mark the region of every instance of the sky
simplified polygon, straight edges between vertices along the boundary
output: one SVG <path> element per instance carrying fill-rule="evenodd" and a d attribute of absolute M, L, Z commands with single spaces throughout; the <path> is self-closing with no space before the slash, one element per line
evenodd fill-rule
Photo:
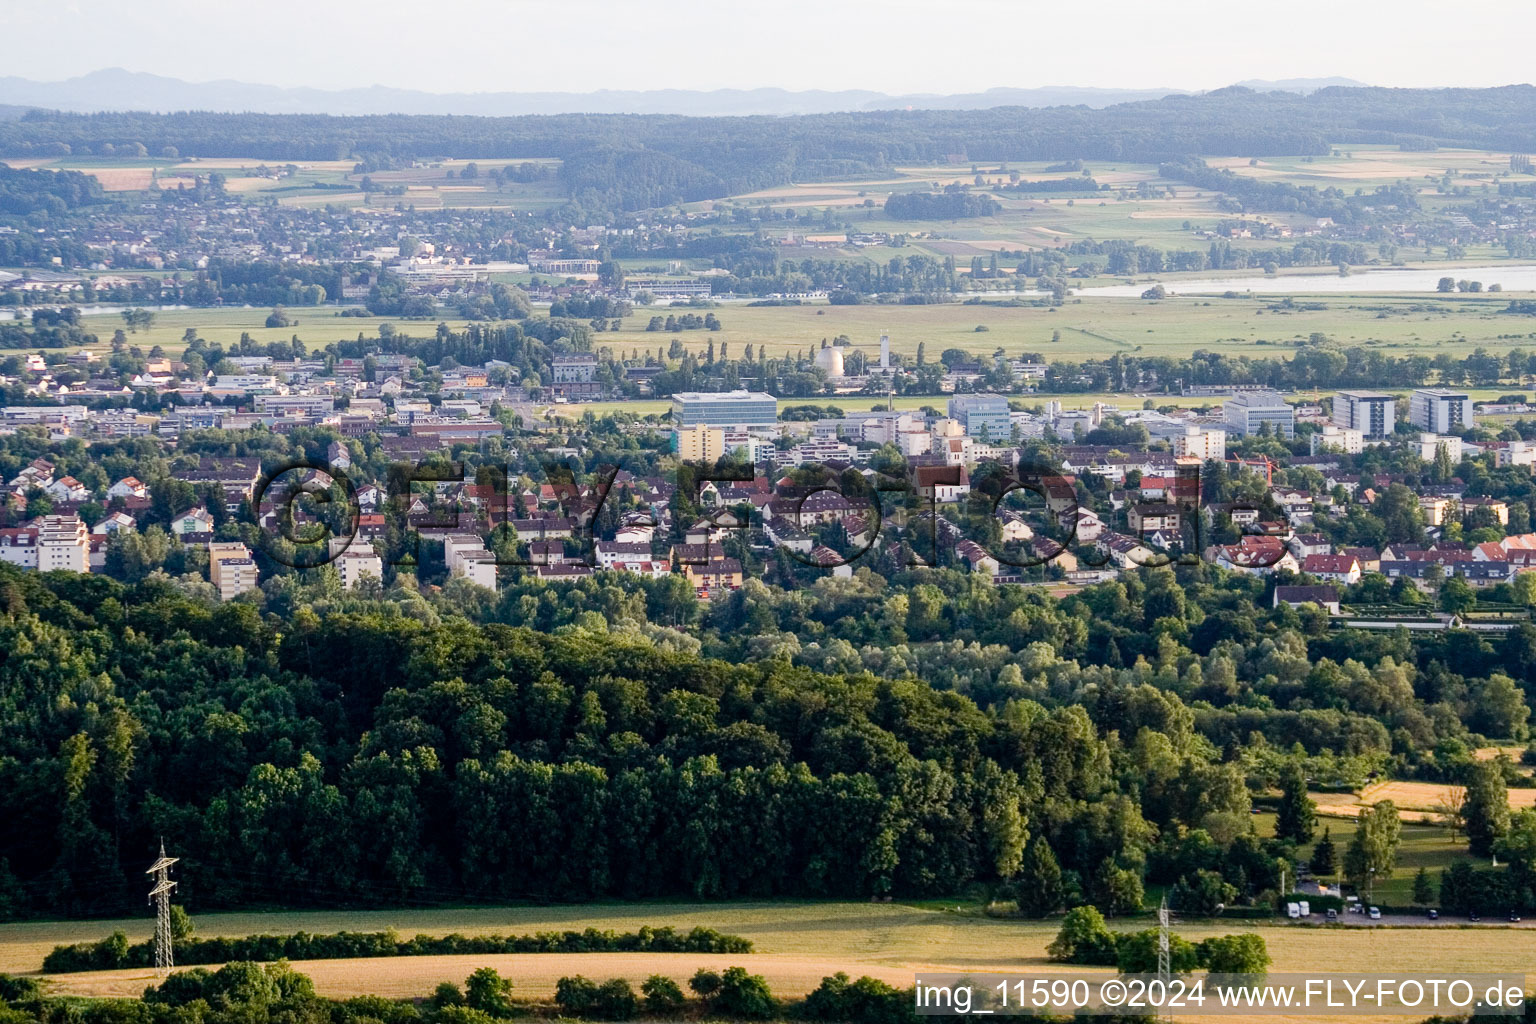
<path fill-rule="evenodd" d="M 1092 3 L 1028 0 L 668 0 L 261 0 L 255 4 L 221 0 L 0 0 L 5 42 L 0 51 L 0 74 L 53 82 L 111 66 L 200 82 L 218 79 L 331 89 L 378 85 L 442 92 L 754 88 L 863 89 L 889 93 L 951 93 L 1044 86 L 1211 89 L 1241 80 L 1341 76 L 1385 86 L 1487 86 L 1536 81 L 1528 40 L 1536 37 L 1536 4 L 1528 0 L 1491 0 L 1463 9 L 1422 0 L 1288 0 L 1284 5 L 1241 0 L 1096 0 Z"/>

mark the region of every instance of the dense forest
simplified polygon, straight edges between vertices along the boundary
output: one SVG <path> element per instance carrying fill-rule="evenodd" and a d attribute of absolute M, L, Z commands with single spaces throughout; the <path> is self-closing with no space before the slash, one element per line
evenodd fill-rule
<path fill-rule="evenodd" d="M 919 192 L 895 193 L 888 198 L 884 206 L 884 213 L 895 219 L 955 219 L 980 217 L 996 214 L 1001 206 L 989 196 L 955 190 L 935 193 Z"/>
<path fill-rule="evenodd" d="M 799 180 L 863 173 L 900 164 L 1024 160 L 1120 160 L 1157 163 L 1197 155 L 1279 156 L 1328 153 L 1329 144 L 1372 143 L 1418 148 L 1451 145 L 1527 152 L 1536 149 L 1536 86 L 1424 90 L 1335 87 L 1305 96 L 1232 87 L 1200 96 L 1179 96 L 1107 107 L 998 108 L 970 111 L 887 111 L 781 117 L 690 118 L 664 115 L 571 115 L 486 118 L 405 115 L 352 117 L 191 112 L 70 114 L 37 110 L 0 125 L 0 156 L 61 155 L 145 150 L 151 154 L 279 160 L 394 159 L 436 156 L 501 158 L 559 157 L 574 165 L 563 176 L 570 195 L 617 209 L 728 195 Z"/>
<path fill-rule="evenodd" d="M 95 176 L 78 171 L 15 169 L 0 163 L 0 215 L 23 216 L 40 212 L 59 214 L 78 207 L 104 201 L 104 194 L 99 181 Z"/>
<path fill-rule="evenodd" d="M 529 579 L 494 595 L 457 584 L 429 604 L 408 577 L 378 597 L 343 595 L 321 578 L 277 577 L 262 600 L 215 605 L 158 573 L 129 586 L 104 577 L 0 573 L 0 814 L 30 826 L 0 835 L 0 904 L 10 912 L 99 913 L 127 908 L 159 836 L 183 857 L 182 893 L 193 908 L 283 901 L 319 904 L 597 897 L 942 894 L 979 884 L 1022 897 L 1037 914 L 1088 900 L 1111 913 L 1140 907 L 1145 881 L 1197 888 L 1210 876 L 1233 899 L 1265 899 L 1290 848 L 1252 833 L 1249 797 L 1297 757 L 1325 777 L 1354 778 L 1385 769 L 1451 779 L 1468 766 L 1477 734 L 1523 737 L 1527 712 L 1521 690 L 1536 680 L 1534 631 L 1514 630 L 1495 645 L 1466 633 L 1415 644 L 1405 636 L 1338 633 L 1287 608 L 1268 613 L 1265 586 L 1201 566 L 1181 575 L 1154 569 L 1059 603 L 1035 590 L 993 588 L 955 571 L 911 571 L 885 583 L 868 573 L 793 593 L 753 582 L 703 614 L 676 581 L 601 577 L 556 589 Z M 674 628 L 692 621 L 705 643 Z"/>

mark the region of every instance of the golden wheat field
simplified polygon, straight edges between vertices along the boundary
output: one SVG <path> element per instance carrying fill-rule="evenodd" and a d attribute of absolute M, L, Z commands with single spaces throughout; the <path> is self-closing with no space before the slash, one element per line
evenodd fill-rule
<path fill-rule="evenodd" d="M 898 986 L 909 986 L 918 970 L 1032 974 L 1068 970 L 1046 960 L 1046 949 L 1060 923 L 995 919 L 941 908 L 859 903 L 739 903 L 735 904 L 632 904 L 547 908 L 488 908 L 361 912 L 303 912 L 200 915 L 196 921 L 201 936 L 270 932 L 398 929 L 402 934 L 515 933 L 591 926 L 626 931 L 648 924 L 686 929 L 701 924 L 750 938 L 758 951 L 739 955 L 622 953 L 441 956 L 308 961 L 294 965 L 312 978 L 320 995 L 343 997 L 369 993 L 398 998 L 426 997 L 440 981 L 461 981 L 479 967 L 490 966 L 512 980 L 520 998 L 549 999 L 559 978 L 578 973 L 598 980 L 621 976 L 636 985 L 654 973 L 683 982 L 702 966 L 716 970 L 739 964 L 764 977 L 779 996 L 803 995 L 836 971 L 872 976 Z M 1179 925 L 1176 932 L 1191 941 L 1235 931 L 1256 931 L 1266 939 L 1277 972 L 1332 972 L 1347 963 L 1352 971 L 1427 975 L 1452 969 L 1528 974 L 1536 971 L 1536 941 L 1526 941 L 1532 932 L 1501 927 L 1336 928 L 1235 920 Z M 95 939 L 120 926 L 136 941 L 149 935 L 150 921 L 134 919 L 122 921 L 24 923 L 0 927 L 0 971 L 34 972 L 52 944 Z M 90 997 L 136 996 L 155 981 L 152 971 L 142 969 L 50 976 L 54 992 Z M 1141 929 L 1147 920 L 1111 922 L 1117 928 Z"/>
<path fill-rule="evenodd" d="M 1440 783 L 1390 781 L 1371 784 L 1357 793 L 1313 792 L 1309 795 L 1316 804 L 1318 813 L 1325 816 L 1351 818 L 1357 817 L 1362 808 L 1384 800 L 1392 800 L 1404 821 L 1433 822 L 1441 820 L 1449 809 L 1459 805 L 1462 797 L 1461 787 Z M 1536 808 L 1536 789 L 1512 788 L 1507 791 L 1510 808 L 1515 811 Z"/>

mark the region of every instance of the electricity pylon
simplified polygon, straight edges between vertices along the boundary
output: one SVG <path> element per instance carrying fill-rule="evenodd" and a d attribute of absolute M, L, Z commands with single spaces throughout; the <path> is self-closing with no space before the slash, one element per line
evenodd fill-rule
<path fill-rule="evenodd" d="M 152 877 L 152 887 L 148 895 L 150 902 L 156 906 L 156 924 L 154 942 L 154 966 L 158 975 L 162 977 L 166 976 L 173 965 L 173 954 L 170 915 L 170 897 L 178 884 L 169 879 L 169 870 L 180 858 L 167 858 L 162 838 L 159 857 L 145 872 Z"/>
<path fill-rule="evenodd" d="M 1163 986 L 1163 992 L 1168 992 L 1171 980 L 1170 917 L 1166 895 L 1163 895 L 1158 912 L 1158 948 L 1157 975 Z M 1171 1016 L 1165 1013 L 1159 1016 L 1164 1020 L 1171 1020 Z"/>

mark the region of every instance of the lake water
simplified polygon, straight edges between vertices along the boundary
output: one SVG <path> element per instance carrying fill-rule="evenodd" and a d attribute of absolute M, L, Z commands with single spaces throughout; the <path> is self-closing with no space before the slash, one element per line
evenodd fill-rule
<path fill-rule="evenodd" d="M 145 308 L 152 312 L 158 312 L 172 310 L 185 310 L 193 307 L 182 305 L 163 305 L 136 307 L 100 305 L 79 305 L 78 307 L 82 316 L 118 315 L 130 308 Z M 21 307 L 21 309 L 11 308 L 0 309 L 0 320 L 26 319 L 30 321 L 32 309 L 42 308 L 53 309 L 62 307 L 58 304 L 43 304 L 45 305 Z M 222 307 L 225 308 L 255 308 L 249 306 L 241 307 Z"/>
<path fill-rule="evenodd" d="M 1360 269 L 1342 278 L 1337 272 L 1286 276 L 1220 277 L 1162 281 L 1150 276 L 1144 284 L 1073 288 L 1074 293 L 1086 297 L 1138 297 L 1148 288 L 1160 283 L 1168 294 L 1219 294 L 1229 291 L 1262 294 L 1357 293 L 1434 293 L 1439 279 L 1449 276 L 1456 280 L 1480 281 L 1485 289 L 1491 284 L 1499 284 L 1505 292 L 1536 292 L 1536 265 L 1509 264 L 1503 265 L 1433 269 L 1396 268 Z"/>

